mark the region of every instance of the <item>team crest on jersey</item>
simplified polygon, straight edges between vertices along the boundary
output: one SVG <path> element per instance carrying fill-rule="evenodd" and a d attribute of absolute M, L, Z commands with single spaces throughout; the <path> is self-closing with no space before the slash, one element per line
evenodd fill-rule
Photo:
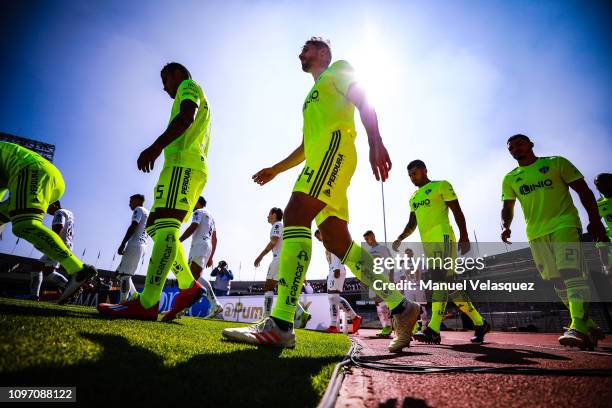
<path fill-rule="evenodd" d="M 521 177 L 517 177 L 519 178 L 515 179 L 515 183 L 517 183 L 523 180 Z"/>
<path fill-rule="evenodd" d="M 543 174 L 545 174 L 549 172 L 550 168 L 549 166 L 544 166 L 540 168 L 539 171 L 540 172 Z"/>
<path fill-rule="evenodd" d="M 431 193 L 432 191 L 432 189 L 428 189 L 426 190 L 425 191 L 426 196 L 427 195 Z"/>

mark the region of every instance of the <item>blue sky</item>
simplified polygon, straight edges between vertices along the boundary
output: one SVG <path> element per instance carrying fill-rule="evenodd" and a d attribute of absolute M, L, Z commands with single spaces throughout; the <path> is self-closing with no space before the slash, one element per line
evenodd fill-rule
<path fill-rule="evenodd" d="M 603 3 L 498 1 L 442 2 L 243 2 L 15 1 L 0 18 L 3 102 L 0 106 L 0 130 L 56 144 L 56 164 L 63 174 L 68 188 L 61 202 L 76 214 L 76 254 L 87 248 L 85 260 L 93 263 L 101 250 L 100 267 L 107 268 L 129 222 L 128 196 L 141 191 L 150 203 L 161 160 L 152 174 L 138 173 L 135 159 L 166 127 L 172 100 L 163 92 L 158 70 L 169 60 L 184 63 L 209 96 L 212 116 L 212 137 L 209 155 L 209 180 L 204 193 L 216 218 L 220 242 L 216 260 L 226 259 L 241 279 L 264 279 L 268 260 L 257 271 L 251 264 L 268 239 L 269 226 L 265 219 L 270 206 L 285 206 L 299 167 L 280 176 L 267 186 L 260 187 L 251 182 L 250 175 L 288 155 L 301 141 L 301 102 L 312 85 L 312 78 L 301 71 L 297 56 L 303 41 L 314 34 L 331 38 L 334 58 L 351 61 L 376 104 L 382 134 L 394 164 L 389 182 L 385 184 L 388 239 L 400 233 L 408 217 L 408 200 L 414 188 L 406 177 L 405 164 L 418 157 L 428 164 L 431 179 L 447 179 L 455 186 L 471 232 L 476 230 L 480 241 L 498 241 L 501 178 L 516 165 L 505 149 L 505 139 L 518 132 L 531 135 L 539 155 L 563 155 L 575 163 L 591 186 L 595 174 L 610 170 L 612 151 L 612 94 L 610 8 Z M 365 132 L 359 124 L 357 144 L 360 160 L 349 193 L 352 232 L 358 240 L 365 229 L 372 229 L 383 240 L 380 189 L 369 170 Z M 323 278 L 327 272 L 321 246 L 316 242 L 309 278 Z M 525 240 L 523 217 L 518 211 L 513 229 L 515 241 Z M 11 252 L 16 241 L 9 232 L 0 243 L 0 251 Z M 32 247 L 21 242 L 15 253 L 28 256 Z M 408 239 L 418 241 L 418 233 Z"/>

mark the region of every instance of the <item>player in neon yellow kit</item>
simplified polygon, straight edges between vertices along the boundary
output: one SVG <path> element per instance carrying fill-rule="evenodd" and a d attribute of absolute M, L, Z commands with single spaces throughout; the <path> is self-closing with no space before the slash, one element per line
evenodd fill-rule
<path fill-rule="evenodd" d="M 452 212 L 460 232 L 458 245 L 462 255 L 468 252 L 470 247 L 465 218 L 456 195 L 450 183 L 445 180 L 433 181 L 428 178 L 426 164 L 420 160 L 414 160 L 408 164 L 407 168 L 409 176 L 414 185 L 418 187 L 410 199 L 410 218 L 405 228 L 393 244 L 393 250 L 398 251 L 402 240 L 406 239 L 418 227 L 426 258 L 439 259 L 439 264 L 444 264 L 448 258 L 455 259 L 457 255 L 456 238 L 448 216 L 449 208 Z M 446 308 L 447 300 L 449 295 L 447 291 L 435 290 L 432 296 L 432 315 L 427 328 L 423 331 L 414 335 L 413 338 L 418 341 L 437 344 L 441 342 L 440 328 Z M 474 343 L 483 343 L 485 334 L 490 330 L 490 326 L 482 317 L 469 299 L 465 291 L 457 291 L 449 294 L 454 304 L 473 321 L 475 328 L 475 334 L 470 340 Z M 453 278 L 454 271 L 433 267 L 431 271 L 432 280 L 440 282 L 447 281 Z"/>
<path fill-rule="evenodd" d="M 59 236 L 42 224 L 43 217 L 50 204 L 59 200 L 64 193 L 65 187 L 63 177 L 57 168 L 43 157 L 32 151 L 18 145 L 6 142 L 0 142 L 0 201 L 7 191 L 9 198 L 0 204 L 0 225 L 11 222 L 13 232 L 17 237 L 25 239 L 51 259 L 60 263 L 71 277 L 58 302 L 62 304 L 69 300 L 84 283 L 98 273 L 92 265 L 84 265 L 68 248 Z"/>
<path fill-rule="evenodd" d="M 534 260 L 543 279 L 552 281 L 559 297 L 569 309 L 572 321 L 570 327 L 559 339 L 560 344 L 566 346 L 592 349 L 602 337 L 602 332 L 588 315 L 588 305 L 590 291 L 586 277 L 587 271 L 583 264 L 583 253 L 580 242 L 582 226 L 578 213 L 570 195 L 569 188 L 577 192 L 589 218 L 587 229 L 597 242 L 607 241 L 606 231 L 600 219 L 594 194 L 587 185 L 582 175 L 571 162 L 561 156 L 537 157 L 533 151 L 534 145 L 528 137 L 518 133 L 507 140 L 508 151 L 520 165 L 504 177 L 502 188 L 503 207 L 502 212 L 503 231 L 500 239 L 509 244 L 510 230 L 515 202 L 519 199 L 525 218 L 527 235 Z"/>
<path fill-rule="evenodd" d="M 601 194 L 600 198 L 597 202 L 599 214 L 606 224 L 607 234 L 608 238 L 612 241 L 612 174 L 608 173 L 601 173 L 595 178 L 594 183 L 597 189 Z M 610 244 L 605 244 L 601 243 L 600 245 L 602 253 L 602 262 L 604 263 L 605 271 L 608 275 L 608 279 L 612 279 L 612 248 L 610 248 Z"/>
<path fill-rule="evenodd" d="M 206 183 L 208 174 L 207 157 L 210 134 L 210 114 L 207 98 L 199 85 L 191 79 L 190 72 L 182 65 L 174 62 L 166 65 L 161 72 L 161 77 L 165 90 L 174 101 L 171 112 L 169 125 L 163 134 L 157 138 L 153 144 L 142 152 L 137 161 L 138 169 L 150 173 L 157 158 L 164 151 L 164 165 L 154 192 L 154 201 L 147 223 L 146 231 L 152 237 L 154 244 L 150 259 L 143 292 L 122 304 L 102 304 L 98 306 L 100 314 L 113 317 L 132 318 L 147 320 L 157 320 L 160 295 L 171 267 L 179 283 L 179 292 L 171 309 L 163 316 L 162 321 L 169 321 L 201 298 L 205 293 L 205 289 L 193 278 L 179 238 L 181 224 L 189 218 Z"/>
<path fill-rule="evenodd" d="M 388 281 L 385 277 L 374 273 L 372 256 L 353 241 L 348 230 L 348 204 L 346 193 L 356 166 L 354 108 L 358 109 L 367 134 L 370 147 L 370 164 L 377 180 L 386 180 L 392 165 L 379 133 L 376 113 L 367 100 L 364 92 L 355 81 L 353 69 L 347 61 L 337 61 L 331 64 L 331 51 L 328 41 L 313 36 L 303 47 L 299 56 L 303 71 L 311 74 L 315 82 L 303 103 L 303 139 L 299 147 L 285 159 L 273 166 L 260 171 L 252 177 L 260 185 L 266 184 L 278 174 L 298 165 L 305 160 L 305 165 L 296 182 L 284 213 L 283 244 L 280 257 L 280 275 L 277 301 L 270 317 L 246 328 L 224 329 L 223 336 L 236 341 L 285 347 L 295 347 L 295 337 L 292 324 L 298 299 L 310 260 L 312 247 L 311 226 L 313 219 L 318 223 L 325 248 L 340 258 L 362 282 L 371 286 L 374 280 Z M 376 292 L 391 308 L 397 336 L 388 347 L 391 352 L 399 352 L 410 343 L 412 329 L 419 315 L 419 306 L 404 299 L 400 292 L 386 289 Z"/>

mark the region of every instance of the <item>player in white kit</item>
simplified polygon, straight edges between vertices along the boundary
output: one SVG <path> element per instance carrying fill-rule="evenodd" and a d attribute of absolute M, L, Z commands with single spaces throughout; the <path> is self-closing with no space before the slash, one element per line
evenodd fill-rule
<path fill-rule="evenodd" d="M 214 317 L 223 311 L 223 306 L 216 297 L 209 281 L 202 276 L 204 268 L 212 267 L 213 263 L 213 258 L 217 245 L 217 235 L 215 222 L 209 210 L 205 208 L 207 203 L 204 197 L 199 197 L 192 215 L 192 223 L 184 232 L 180 238 L 180 243 L 191 237 L 192 237 L 188 260 L 193 277 L 206 289 L 206 296 L 210 306 L 206 318 Z M 173 263 L 173 271 L 180 267 L 177 263 Z"/>
<path fill-rule="evenodd" d="M 264 287 L 264 318 L 270 316 L 272 308 L 274 296 L 274 290 L 278 282 L 279 277 L 280 259 L 280 254 L 282 245 L 283 229 L 283 222 L 282 224 L 283 213 L 282 209 L 275 207 L 269 211 L 267 218 L 268 223 L 272 225 L 270 232 L 270 240 L 266 246 L 254 261 L 254 265 L 257 269 L 265 256 L 271 251 L 273 255 L 272 261 L 269 266 Z M 304 328 L 311 317 L 303 308 L 298 301 L 298 313 L 300 313 L 300 328 Z"/>
<path fill-rule="evenodd" d="M 391 324 L 390 311 L 387 305 L 378 297 L 374 291 L 370 287 L 369 294 L 370 299 L 374 299 L 379 320 L 382 326 L 382 330 L 375 336 L 387 338 L 391 336 L 393 330 Z M 367 248 L 374 259 L 381 258 L 391 258 L 391 253 L 387 247 L 379 244 L 376 239 L 375 235 L 372 230 L 367 230 L 363 236 L 367 244 Z M 390 282 L 394 282 L 394 271 L 385 269 L 384 273 Z"/>
<path fill-rule="evenodd" d="M 399 273 L 399 280 L 413 282 L 414 291 L 407 288 L 404 291 L 404 296 L 408 299 L 418 304 L 421 308 L 420 317 L 413 329 L 413 333 L 416 333 L 422 330 L 427 324 L 427 309 L 426 311 L 427 299 L 425 291 L 426 290 L 420 289 L 420 282 L 422 278 L 422 268 L 420 264 L 415 264 L 414 259 L 414 251 L 410 248 L 406 248 L 405 254 L 408 259 L 408 261 L 404 268 L 401 269 Z"/>
<path fill-rule="evenodd" d="M 123 303 L 131 298 L 132 295 L 137 292 L 132 280 L 132 276 L 137 272 L 142 258 L 145 252 L 147 244 L 147 235 L 145 231 L 145 227 L 149 216 L 149 211 L 143 207 L 145 199 L 144 195 L 140 194 L 135 194 L 130 197 L 129 206 L 132 211 L 132 215 L 131 222 L 119 247 L 117 253 L 122 256 L 121 261 L 117 268 L 116 272 L 120 282 L 120 303 Z"/>
<path fill-rule="evenodd" d="M 69 281 L 61 274 L 57 270 L 60 264 L 44 255 L 40 259 L 34 266 L 37 271 L 31 273 L 30 289 L 31 299 L 35 300 L 39 299 L 42 282 L 45 277 L 59 287 L 63 289 Z M 71 251 L 73 249 L 74 219 L 72 212 L 66 209 L 62 209 L 59 200 L 48 205 L 47 213 L 53 216 L 52 229 L 62 240 Z"/>
<path fill-rule="evenodd" d="M 341 307 L 352 322 L 352 333 L 356 334 L 360 328 L 362 320 L 361 316 L 357 315 L 347 300 L 340 296 L 343 290 L 346 277 L 346 269 L 338 257 L 334 254 L 326 250 L 325 252 L 329 267 L 327 283 L 327 289 L 330 308 L 330 326 L 326 331 L 329 333 L 340 333 L 337 326 L 338 316 Z M 322 243 L 322 236 L 320 230 L 317 229 L 313 235 Z"/>

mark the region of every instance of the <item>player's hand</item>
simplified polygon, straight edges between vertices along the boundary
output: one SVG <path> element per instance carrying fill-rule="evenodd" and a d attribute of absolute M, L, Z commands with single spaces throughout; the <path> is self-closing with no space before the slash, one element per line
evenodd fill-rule
<path fill-rule="evenodd" d="M 397 252 L 399 251 L 399 248 L 401 244 L 401 240 L 397 239 L 392 243 L 392 249 Z"/>
<path fill-rule="evenodd" d="M 512 243 L 509 239 L 511 235 L 511 230 L 508 228 L 504 228 L 501 234 L 501 239 L 504 243 L 508 244 L 512 244 Z"/>
<path fill-rule="evenodd" d="M 470 251 L 471 246 L 469 240 L 469 238 L 464 236 L 460 236 L 458 243 L 459 254 L 463 255 Z"/>
<path fill-rule="evenodd" d="M 383 180 L 383 182 L 387 180 L 391 169 L 392 165 L 389 155 L 381 139 L 380 138 L 370 143 L 370 151 L 369 158 L 372 170 L 375 177 L 377 181 Z"/>
<path fill-rule="evenodd" d="M 596 242 L 609 242 L 609 238 L 607 236 L 606 230 L 601 221 L 597 220 L 597 221 L 589 223 L 587 226 L 587 230 L 591 235 Z"/>
<path fill-rule="evenodd" d="M 265 168 L 261 170 L 254 175 L 252 177 L 253 181 L 260 185 L 263 185 L 267 183 L 273 179 L 278 173 L 273 167 L 268 167 L 270 168 Z"/>
<path fill-rule="evenodd" d="M 262 257 L 260 256 L 258 256 L 254 262 L 254 266 L 257 267 L 259 267 L 262 260 Z"/>
<path fill-rule="evenodd" d="M 120 255 L 124 255 L 125 247 L 125 245 L 121 244 L 117 251 L 117 253 Z"/>
<path fill-rule="evenodd" d="M 155 143 L 150 146 L 141 152 L 137 161 L 138 169 L 142 171 L 147 173 L 153 170 L 155 161 L 159 156 L 163 150 L 161 146 Z"/>
<path fill-rule="evenodd" d="M 213 259 L 211 255 L 208 260 L 206 265 L 207 269 L 208 267 L 212 267 L 213 265 Z"/>

